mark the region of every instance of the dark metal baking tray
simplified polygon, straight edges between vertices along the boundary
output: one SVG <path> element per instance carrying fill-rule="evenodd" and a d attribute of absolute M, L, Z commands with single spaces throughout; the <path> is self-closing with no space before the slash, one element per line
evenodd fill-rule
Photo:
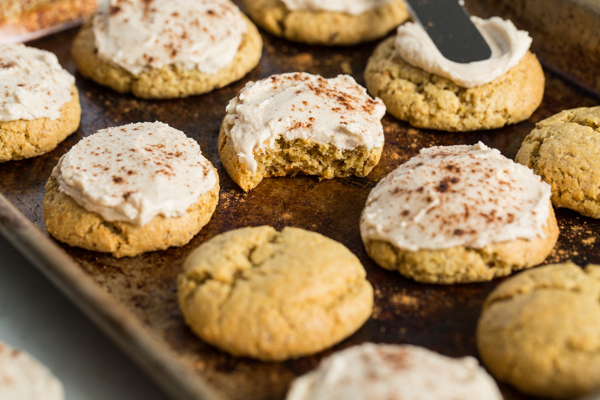
<path fill-rule="evenodd" d="M 236 399 L 279 400 L 283 398 L 292 379 L 316 366 L 323 357 L 343 348 L 366 341 L 417 344 L 451 356 L 477 355 L 474 336 L 482 302 L 501 279 L 487 283 L 447 286 L 419 284 L 376 266 L 366 253 L 359 235 L 359 217 L 370 189 L 390 171 L 416 154 L 421 148 L 436 145 L 471 144 L 481 141 L 513 159 L 522 140 L 538 121 L 564 109 L 597 105 L 597 98 L 590 92 L 567 83 L 552 72 L 546 71 L 546 91 L 542 105 L 528 121 L 496 130 L 470 133 L 450 133 L 416 129 L 387 115 L 383 120 L 386 142 L 381 162 L 368 177 L 327 180 L 305 177 L 267 179 L 247 194 L 240 190 L 227 175 L 217 155 L 217 136 L 227 103 L 246 82 L 282 72 L 305 71 L 329 77 L 350 72 L 362 85 L 365 63 L 377 43 L 341 48 L 326 48 L 291 43 L 263 33 L 265 47 L 261 64 L 242 80 L 210 94 L 178 100 L 146 101 L 114 92 L 76 75 L 83 110 L 81 128 L 51 153 L 34 159 L 0 164 L 0 231 L 31 260 L 77 305 L 177 399 Z M 236 228 L 264 224 L 276 227 L 294 226 L 319 232 L 344 244 L 361 259 L 375 290 L 375 308 L 372 317 L 356 334 L 329 350 L 313 356 L 281 363 L 266 363 L 231 357 L 205 344 L 193 335 L 184 323 L 176 303 L 176 277 L 187 254 L 198 245 L 219 233 Z M 59 158 L 82 138 L 102 128 L 133 122 L 156 120 L 167 123 L 195 138 L 219 172 L 222 187 L 219 205 L 210 223 L 186 246 L 124 259 L 62 245 L 49 237 L 42 220 L 42 201 L 45 183 Z M 579 264 L 600 263 L 599 222 L 559 208 L 557 216 L 561 234 L 557 246 L 545 263 L 571 260 Z M 31 43 L 57 54 L 62 64 L 74 74 L 76 70 L 68 49 L 76 31 L 71 30 Z M 504 385 L 500 385 L 506 400 L 523 400 L 529 398 Z"/>

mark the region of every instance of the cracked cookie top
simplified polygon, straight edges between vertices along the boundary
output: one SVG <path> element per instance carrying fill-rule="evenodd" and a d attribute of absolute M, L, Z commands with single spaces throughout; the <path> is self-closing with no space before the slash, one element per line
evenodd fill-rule
<path fill-rule="evenodd" d="M 523 141 L 515 159 L 518 162 L 529 167 L 545 181 L 552 186 L 552 201 L 555 206 L 569 208 L 587 216 L 600 219 L 600 176 L 597 172 L 600 167 L 600 107 L 582 108 L 565 110 L 536 124 L 535 128 Z"/>
<path fill-rule="evenodd" d="M 285 400 L 352 400 L 375 399 L 398 400 L 446 400 L 469 399 L 502 400 L 502 395 L 493 379 L 479 364 L 473 357 L 454 359 L 417 346 L 364 343 L 336 353 L 323 360 L 318 368 L 295 380 Z"/>
<path fill-rule="evenodd" d="M 191 253 L 185 262 L 178 283 L 179 303 L 187 323 L 203 340 L 237 356 L 246 356 L 267 360 L 283 360 L 317 352 L 338 342 L 356 331 L 372 313 L 373 289 L 366 279 L 366 272 L 357 257 L 341 244 L 314 232 L 288 227 L 279 232 L 268 226 L 235 230 L 216 236 Z"/>
<path fill-rule="evenodd" d="M 148 68 L 159 69 L 167 65 L 174 65 L 185 70 L 197 69 L 202 72 L 213 74 L 230 64 L 236 55 L 244 34 L 247 30 L 247 24 L 238 8 L 230 0 L 112 0 L 105 2 L 94 19 L 93 25 L 95 41 L 99 56 L 115 64 L 136 75 Z"/>
<path fill-rule="evenodd" d="M 443 249 L 459 246 L 482 248 L 489 244 L 521 239 L 546 238 L 543 227 L 548 225 L 551 189 L 549 185 L 545 183 L 528 168 L 524 167 L 501 155 L 498 150 L 489 148 L 480 142 L 473 146 L 443 146 L 421 149 L 420 154 L 394 170 L 371 191 L 361 218 L 361 234 L 364 240 L 382 240 L 402 249 L 413 251 L 424 249 Z"/>
<path fill-rule="evenodd" d="M 61 158 L 53 173 L 59 183 L 59 188 L 87 210 L 98 213 L 107 221 L 123 221 L 142 226 L 156 216 L 175 217 L 183 215 L 200 196 L 213 188 L 218 180 L 210 162 L 202 155 L 198 143 L 181 132 L 162 122 L 131 124 L 102 130 L 82 140 Z"/>
<path fill-rule="evenodd" d="M 578 398 L 600 389 L 600 299 L 600 266 L 589 264 L 585 270 L 570 262 L 545 266 L 521 273 L 500 284 L 486 299 L 477 329 L 477 345 L 483 361 L 496 378 L 509 383 L 527 394 L 545 398 Z"/>

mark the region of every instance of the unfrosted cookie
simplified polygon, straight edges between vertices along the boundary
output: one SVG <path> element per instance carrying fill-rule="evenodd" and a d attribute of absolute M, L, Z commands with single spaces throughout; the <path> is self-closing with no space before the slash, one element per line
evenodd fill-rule
<path fill-rule="evenodd" d="M 589 217 L 600 218 L 600 177 L 597 172 L 600 168 L 600 106 L 591 108 L 580 108 L 563 111 L 538 123 L 535 128 L 524 140 L 516 156 L 516 161 L 533 169 L 535 173 L 541 176 L 543 180 L 552 186 L 552 201 L 555 206 L 569 208 Z"/>
<path fill-rule="evenodd" d="M 267 226 L 234 230 L 216 236 L 196 249 L 186 260 L 178 280 L 178 294 L 179 304 L 186 322 L 201 339 L 235 356 L 245 356 L 267 361 L 278 361 L 316 353 L 331 346 L 352 334 L 370 317 L 373 304 L 373 289 L 366 279 L 366 272 L 358 259 L 343 245 L 316 233 L 286 226 L 281 233 Z"/>
<path fill-rule="evenodd" d="M 588 266 L 585 271 L 571 263 L 546 266 L 522 273 L 504 282 L 495 289 L 486 300 L 477 329 L 477 345 L 483 361 L 493 375 L 500 380 L 509 383 L 525 393 L 545 398 L 562 399 L 572 399 L 600 389 L 600 266 Z"/>
<path fill-rule="evenodd" d="M 96 16 L 92 23 L 85 25 L 74 40 L 71 53 L 82 75 L 122 93 L 132 92 L 136 97 L 157 99 L 185 97 L 209 92 L 227 85 L 241 78 L 259 63 L 262 50 L 262 40 L 255 26 L 228 0 L 199 0 L 195 2 L 184 0 L 154 0 L 151 4 L 142 0 L 127 2 L 120 0 L 111 0 Z"/>
<path fill-rule="evenodd" d="M 374 399 L 397 400 L 455 400 L 459 399 L 502 400 L 503 398 L 495 382 L 478 363 L 476 359 L 469 357 L 457 359 L 447 357 L 421 347 L 406 345 L 393 345 L 366 343 L 336 353 L 323 360 L 315 370 L 304 375 L 294 381 L 286 398 L 288 400 L 369 400 Z"/>
<path fill-rule="evenodd" d="M 62 242 L 90 250 L 112 253 L 115 257 L 133 256 L 143 253 L 187 244 L 211 218 L 218 202 L 219 185 L 216 171 L 208 160 L 202 156 L 199 145 L 179 131 L 157 122 L 133 124 L 103 130 L 81 141 L 62 157 L 47 183 L 43 206 L 43 218 L 49 233 Z"/>
<path fill-rule="evenodd" d="M 7 400 L 64 400 L 64 393 L 62 383 L 42 364 L 24 351 L 12 348 L 5 344 L 0 343 L 0 399 Z"/>
<path fill-rule="evenodd" d="M 69 135 L 77 130 L 80 120 L 81 110 L 74 77 L 61 67 L 55 55 L 49 52 L 21 45 L 0 45 L 0 162 L 35 157 L 46 153 L 52 150 Z"/>
<path fill-rule="evenodd" d="M 543 262 L 554 246 L 558 237 L 558 228 L 550 200 L 550 187 L 530 170 L 502 156 L 498 150 L 491 149 L 480 142 L 474 146 L 441 146 L 421 150 L 420 154 L 394 170 L 371 191 L 361 217 L 361 235 L 369 255 L 381 266 L 421 282 L 449 284 L 490 280 Z"/>
<path fill-rule="evenodd" d="M 258 25 L 273 34 L 290 40 L 312 44 L 329 45 L 350 45 L 377 39 L 384 36 L 390 31 L 409 17 L 406 6 L 402 0 L 357 0 L 333 1 L 321 2 L 308 0 L 244 0 L 244 4 L 249 15 Z"/>
<path fill-rule="evenodd" d="M 301 173 L 328 179 L 353 175 L 366 176 L 379 161 L 383 149 L 384 137 L 381 121 L 385 113 L 385 107 L 381 100 L 371 98 L 363 87 L 357 84 L 351 76 L 343 75 L 330 79 L 305 73 L 290 73 L 271 76 L 264 80 L 248 83 L 227 106 L 227 114 L 223 121 L 218 141 L 220 158 L 229 175 L 243 190 L 247 191 L 257 186 L 263 178 L 294 175 Z"/>
<path fill-rule="evenodd" d="M 510 52 L 501 57 L 502 50 L 496 50 L 499 56 L 474 66 L 454 63 L 443 58 L 424 31 L 420 35 L 415 25 L 411 23 L 400 26 L 397 37 L 387 39 L 377 47 L 367 64 L 365 78 L 370 94 L 381 98 L 392 115 L 417 127 L 450 131 L 467 131 L 498 128 L 508 124 L 512 124 L 528 119 L 542 101 L 545 79 L 538 58 L 527 50 L 531 40 L 525 32 L 519 31 L 507 20 L 478 20 L 486 24 L 490 38 L 514 38 L 514 49 L 509 41 L 495 47 L 510 48 Z M 489 39 L 488 43 L 494 43 L 493 39 Z M 488 61 L 495 63 L 488 66 Z"/>

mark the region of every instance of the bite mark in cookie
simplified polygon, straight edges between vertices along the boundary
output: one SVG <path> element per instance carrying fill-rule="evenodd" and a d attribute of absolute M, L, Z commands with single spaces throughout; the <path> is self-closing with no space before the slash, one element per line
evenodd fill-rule
<path fill-rule="evenodd" d="M 385 113 L 385 108 L 380 100 L 371 98 L 351 77 L 342 75 L 332 79 L 325 79 L 319 76 L 305 73 L 290 73 L 272 76 L 261 81 L 248 83 L 228 105 L 227 114 L 223 122 L 219 139 L 219 151 L 224 164 L 232 178 L 246 191 L 254 187 L 265 177 L 291 175 L 301 172 L 326 177 L 356 175 L 363 176 L 369 173 L 379 159 L 384 143 L 383 128 L 380 121 Z"/>

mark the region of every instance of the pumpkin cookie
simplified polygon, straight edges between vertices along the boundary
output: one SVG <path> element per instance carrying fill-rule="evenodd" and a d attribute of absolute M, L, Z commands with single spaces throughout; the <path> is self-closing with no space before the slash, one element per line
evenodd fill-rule
<path fill-rule="evenodd" d="M 49 233 L 62 242 L 90 250 L 112 253 L 115 257 L 133 256 L 143 253 L 187 244 L 210 219 L 217 205 L 219 189 L 218 176 L 211 163 L 202 156 L 198 144 L 178 131 L 158 122 L 134 124 L 103 130 L 81 141 L 62 157 L 47 183 L 43 206 L 43 218 Z"/>
<path fill-rule="evenodd" d="M 558 237 L 558 228 L 550 200 L 550 187 L 530 170 L 502 156 L 499 152 L 480 143 L 474 146 L 441 146 L 421 150 L 420 154 L 394 170 L 371 191 L 361 218 L 361 235 L 369 255 L 381 266 L 421 282 L 448 284 L 485 281 L 542 263 L 554 246 Z"/>
<path fill-rule="evenodd" d="M 255 26 L 228 0 L 200 0 L 193 2 L 181 0 L 155 0 L 148 9 L 149 3 L 141 0 L 130 1 L 112 0 L 95 17 L 93 22 L 84 26 L 73 42 L 72 55 L 82 75 L 122 93 L 132 92 L 135 97 L 154 99 L 178 98 L 205 93 L 225 86 L 241 78 L 259 63 L 262 50 L 262 40 Z"/>
<path fill-rule="evenodd" d="M 290 40 L 312 44 L 329 45 L 350 45 L 373 40 L 383 37 L 391 30 L 404 21 L 408 19 L 409 15 L 404 2 L 400 0 L 338 1 L 317 2 L 308 0 L 244 0 L 244 4 L 249 15 L 258 25 L 273 34 Z"/>
<path fill-rule="evenodd" d="M 528 394 L 545 398 L 562 399 L 573 399 L 600 390 L 600 317 L 600 266 L 588 266 L 585 271 L 571 263 L 546 266 L 522 273 L 504 282 L 495 289 L 486 300 L 477 329 L 477 344 L 482 360 L 494 376 Z"/>
<path fill-rule="evenodd" d="M 294 175 L 301 173 L 318 176 L 328 179 L 353 175 L 366 176 L 379 161 L 383 149 L 384 139 L 382 121 L 386 109 L 380 99 L 373 99 L 350 76 L 344 75 L 329 79 L 305 73 L 288 73 L 269 77 L 261 81 L 248 83 L 229 104 L 219 135 L 219 153 L 224 166 L 231 177 L 243 190 L 247 191 L 257 186 L 263 178 Z"/>
<path fill-rule="evenodd" d="M 342 400 L 384 399 L 389 400 L 446 400 L 469 399 L 502 400 L 503 398 L 493 378 L 471 357 L 456 359 L 450 358 L 418 346 L 365 343 L 336 353 L 324 359 L 316 369 L 296 379 L 293 383 L 285 400 L 315 400 L 319 399 Z"/>
<path fill-rule="evenodd" d="M 55 55 L 49 52 L 18 44 L 0 46 L 0 136 L 0 162 L 36 157 L 52 150 L 69 135 L 77 130 L 80 122 L 81 110 L 74 77 L 61 67 Z"/>
<path fill-rule="evenodd" d="M 476 65 L 454 63 L 444 58 L 424 31 L 423 36 L 408 29 L 416 25 L 408 23 L 400 27 L 396 38 L 389 38 L 379 45 L 368 61 L 365 78 L 369 92 L 383 100 L 389 112 L 397 118 L 408 122 L 415 127 L 449 131 L 467 131 L 497 128 L 522 121 L 530 117 L 540 104 L 543 96 L 545 79 L 541 66 L 535 55 L 527 50 L 531 40 L 525 32 L 519 31 L 508 21 L 493 18 L 485 21 L 479 20 L 491 33 L 498 32 L 495 38 L 507 37 L 514 38 L 514 45 L 511 41 L 502 44 L 503 49 L 507 47 L 511 50 L 505 53 L 498 50 L 498 57 L 472 64 Z"/>
<path fill-rule="evenodd" d="M 358 259 L 343 245 L 316 233 L 286 226 L 281 233 L 267 226 L 252 228 L 244 228 L 221 234 L 204 243 L 187 258 L 178 281 L 179 304 L 187 324 L 203 340 L 235 356 L 245 356 L 267 361 L 279 361 L 316 353 L 337 343 L 355 332 L 370 316 L 373 304 L 373 289 L 366 279 L 366 272 Z"/>
<path fill-rule="evenodd" d="M 524 140 L 516 156 L 516 161 L 533 169 L 535 173 L 541 176 L 543 180 L 552 186 L 552 201 L 555 206 L 569 208 L 589 217 L 600 218 L 600 178 L 597 173 L 600 166 L 600 131 L 599 127 L 600 119 L 600 106 L 591 108 L 580 108 L 564 111 L 538 123 L 535 128 Z"/>
<path fill-rule="evenodd" d="M 64 391 L 61 382 L 52 374 L 50 370 L 33 357 L 22 350 L 14 349 L 0 342 L 0 399 L 7 400 L 64 400 Z"/>

